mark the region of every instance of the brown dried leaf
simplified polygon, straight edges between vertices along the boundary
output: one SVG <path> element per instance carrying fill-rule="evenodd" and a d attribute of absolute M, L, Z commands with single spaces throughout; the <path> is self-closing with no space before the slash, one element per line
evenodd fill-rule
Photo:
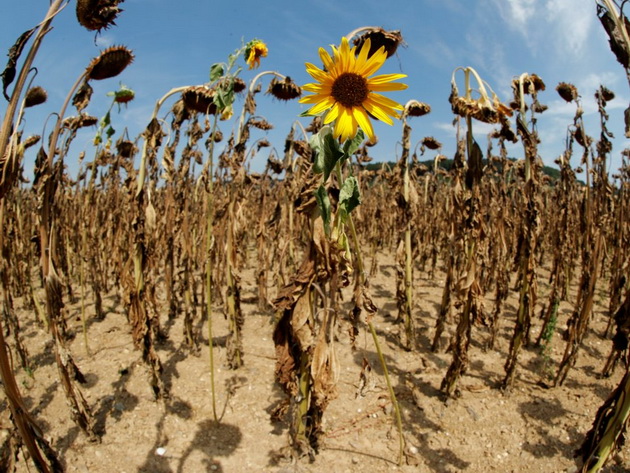
<path fill-rule="evenodd" d="M 310 291 L 307 290 L 298 298 L 293 308 L 290 323 L 292 331 L 302 350 L 306 351 L 313 345 L 314 341 L 313 328 L 311 322 L 311 310 Z"/>
<path fill-rule="evenodd" d="M 72 103 L 76 108 L 79 113 L 86 108 L 90 101 L 93 90 L 88 81 L 84 81 L 72 99 Z"/>
<path fill-rule="evenodd" d="M 376 382 L 373 375 L 373 371 L 371 366 L 368 360 L 363 356 L 362 364 L 362 368 L 360 373 L 360 377 L 359 384 L 355 398 L 361 397 L 361 398 L 365 397 L 368 393 L 373 391 L 376 386 Z"/>
<path fill-rule="evenodd" d="M 14 80 L 16 73 L 16 68 L 17 62 L 28 40 L 35 30 L 37 28 L 33 28 L 21 34 L 14 44 L 10 49 L 8 53 L 9 58 L 6 66 L 1 75 L 2 76 L 3 90 L 3 94 L 8 102 L 10 99 L 6 91 L 8 87 Z"/>
<path fill-rule="evenodd" d="M 334 317 L 328 313 L 320 330 L 316 346 L 313 351 L 313 357 L 311 367 L 311 374 L 313 381 L 313 394 L 315 403 L 323 410 L 327 404 L 337 396 L 337 391 L 336 387 L 339 377 L 340 369 L 338 360 L 331 340 L 328 339 L 329 324 L 333 322 Z"/>

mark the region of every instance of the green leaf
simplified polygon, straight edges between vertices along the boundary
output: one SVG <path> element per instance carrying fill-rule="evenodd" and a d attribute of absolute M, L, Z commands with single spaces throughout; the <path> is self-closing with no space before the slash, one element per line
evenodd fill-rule
<path fill-rule="evenodd" d="M 357 151 L 360 147 L 365 137 L 364 132 L 359 128 L 354 138 L 350 140 L 346 140 L 343 146 L 343 150 L 347 157 L 348 158 Z"/>
<path fill-rule="evenodd" d="M 102 117 L 100 122 L 100 126 L 101 128 L 105 128 L 106 126 L 110 125 L 111 121 L 110 112 L 108 111 L 105 116 Z"/>
<path fill-rule="evenodd" d="M 316 154 L 314 165 L 314 170 L 315 172 L 324 174 L 324 182 L 327 181 L 329 176 L 336 164 L 344 155 L 337 140 L 333 137 L 331 127 L 325 125 L 319 132 L 319 133 L 311 138 L 311 147 L 315 150 Z"/>
<path fill-rule="evenodd" d="M 316 201 L 321 214 L 323 219 L 325 232 L 327 236 L 330 236 L 331 205 L 328 194 L 325 187 L 321 184 L 315 193 Z"/>
<path fill-rule="evenodd" d="M 339 209 L 342 214 L 344 223 L 347 217 L 355 208 L 361 204 L 361 199 L 358 181 L 353 175 L 344 181 L 340 190 L 339 199 Z"/>
<path fill-rule="evenodd" d="M 225 74 L 224 65 L 220 63 L 216 63 L 211 66 L 210 71 L 210 82 L 213 82 L 217 80 L 222 76 Z"/>
<path fill-rule="evenodd" d="M 216 104 L 219 111 L 223 111 L 226 108 L 232 105 L 235 99 L 235 95 L 233 89 L 234 88 L 223 89 L 225 88 L 218 88 L 215 92 L 213 98 L 213 102 Z"/>

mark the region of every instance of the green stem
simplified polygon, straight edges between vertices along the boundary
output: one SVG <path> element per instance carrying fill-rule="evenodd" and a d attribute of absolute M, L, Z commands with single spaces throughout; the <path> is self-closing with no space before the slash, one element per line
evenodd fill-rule
<path fill-rule="evenodd" d="M 399 406 L 391 381 L 385 360 L 383 356 L 374 325 L 369 320 L 368 326 L 374 342 L 383 371 L 388 389 L 394 409 L 399 435 L 399 454 L 398 465 L 402 465 L 404 450 L 404 439 L 402 425 L 402 420 Z M 357 260 L 358 270 L 361 284 L 365 284 L 367 280 L 362 258 L 358 239 L 352 215 L 348 215 L 348 222 Z M 339 185 L 341 185 L 342 179 L 341 168 L 337 164 L 336 169 Z"/>

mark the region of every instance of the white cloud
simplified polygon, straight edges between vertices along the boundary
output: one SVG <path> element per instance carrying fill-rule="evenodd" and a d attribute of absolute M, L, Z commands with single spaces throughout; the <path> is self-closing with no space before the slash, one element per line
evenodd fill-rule
<path fill-rule="evenodd" d="M 556 38 L 555 42 L 565 54 L 578 55 L 582 53 L 591 32 L 593 24 L 596 18 L 594 2 L 588 1 L 564 0 L 549 0 L 546 6 L 546 10 L 548 14 L 546 19 L 548 24 L 553 25 Z"/>
<path fill-rule="evenodd" d="M 611 88 L 615 87 L 619 81 L 619 74 L 608 71 L 604 72 L 598 73 L 593 72 L 586 74 L 576 81 L 576 85 L 578 89 L 583 95 L 587 94 L 592 95 L 599 87 L 601 85 Z"/>
<path fill-rule="evenodd" d="M 97 46 L 101 48 L 107 48 L 113 45 L 114 41 L 114 40 L 113 36 L 105 34 L 98 34 L 96 37 L 95 41 Z"/>
<path fill-rule="evenodd" d="M 507 0 L 509 11 L 511 18 L 516 24 L 516 26 L 524 28 L 535 13 L 537 0 Z"/>
<path fill-rule="evenodd" d="M 538 0 L 494 0 L 494 2 L 505 21 L 513 28 L 518 30 L 525 36 L 527 36 L 527 29 L 529 21 L 536 14 Z"/>

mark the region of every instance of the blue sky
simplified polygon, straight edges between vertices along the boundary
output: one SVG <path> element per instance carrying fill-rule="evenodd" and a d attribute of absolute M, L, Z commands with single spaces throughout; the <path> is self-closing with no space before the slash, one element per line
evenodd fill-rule
<path fill-rule="evenodd" d="M 629 86 L 623 70 L 609 50 L 607 38 L 597 18 L 595 0 L 487 0 L 331 1 L 306 2 L 286 1 L 262 2 L 253 0 L 222 2 L 182 0 L 126 0 L 116 26 L 97 35 L 82 28 L 76 21 L 74 1 L 53 22 L 54 29 L 46 36 L 35 63 L 40 73 L 33 84 L 42 86 L 50 93 L 48 102 L 26 112 L 25 134 L 40 134 L 47 115 L 59 109 L 70 87 L 92 58 L 107 46 L 123 44 L 134 51 L 135 61 L 118 78 L 93 83 L 94 95 L 87 112 L 102 117 L 110 102 L 106 92 L 117 89 L 120 81 L 136 91 L 136 99 L 111 118 L 118 133 L 126 126 L 133 140 L 147 125 L 155 102 L 173 87 L 206 83 L 211 63 L 224 61 L 244 41 L 257 37 L 268 43 L 269 53 L 257 71 L 244 70 L 241 77 L 247 81 L 262 70 L 276 70 L 302 84 L 312 81 L 305 71 L 304 62 L 319 64 L 317 49 L 339 43 L 340 38 L 361 25 L 400 30 L 407 44 L 378 73 L 407 73 L 408 90 L 387 94 L 402 104 L 413 98 L 431 105 L 432 114 L 411 120 L 413 146 L 425 136 L 433 136 L 444 144 L 442 153 L 451 158 L 456 147 L 449 100 L 451 74 L 457 66 L 473 66 L 504 102 L 510 102 L 512 79 L 525 72 L 538 74 L 548 86 L 539 99 L 550 108 L 539 119 L 540 153 L 545 163 L 551 165 L 564 148 L 567 130 L 575 112 L 575 105 L 565 103 L 554 90 L 560 81 L 575 83 L 582 97 L 588 134 L 599 137 L 597 108 L 593 96 L 600 83 L 616 92 L 616 99 L 609 104 L 610 128 L 615 134 L 611 173 L 620 165 L 619 152 L 630 144 L 623 136 L 623 112 L 630 100 Z M 47 8 L 47 1 L 24 0 L 6 3 L 0 21 L 0 48 L 7 51 L 21 33 L 41 21 Z M 298 115 L 308 107 L 294 101 L 286 103 L 258 94 L 258 112 L 276 127 L 265 135 L 280 154 L 283 150 L 284 138 Z M 378 121 L 374 126 L 380 142 L 371 153 L 379 161 L 395 160 L 400 153 L 401 124 L 397 122 L 391 127 Z M 80 134 L 66 163 L 75 170 L 78 153 L 86 149 L 88 162 L 95 150 L 90 145 L 94 130 Z M 485 150 L 488 126 L 480 124 L 474 127 L 479 145 Z M 252 171 L 262 170 L 268 154 L 264 150 L 250 161 Z M 221 123 L 223 133 L 228 136 L 236 120 Z M 511 156 L 523 157 L 520 144 L 510 149 Z M 424 158 L 432 158 L 435 153 L 428 151 Z M 269 79 L 261 79 L 264 91 Z M 236 104 L 237 114 L 242 104 L 240 99 Z M 162 109 L 165 115 L 172 101 Z M 33 157 L 27 156 L 26 169 Z"/>

